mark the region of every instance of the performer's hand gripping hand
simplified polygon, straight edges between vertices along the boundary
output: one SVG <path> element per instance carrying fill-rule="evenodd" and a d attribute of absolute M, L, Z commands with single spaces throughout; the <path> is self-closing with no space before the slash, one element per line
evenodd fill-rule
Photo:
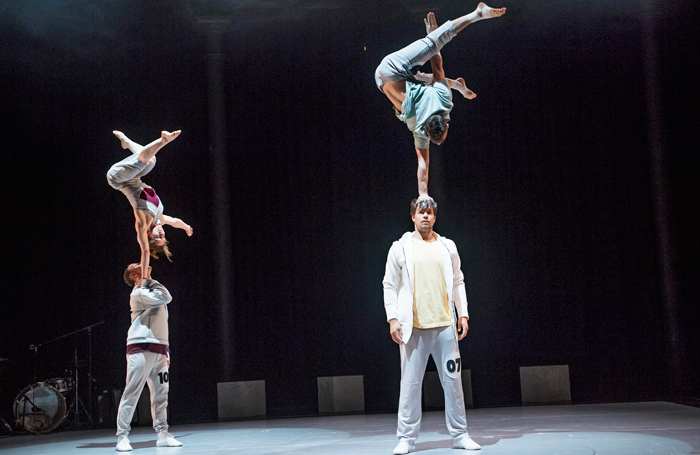
<path fill-rule="evenodd" d="M 430 34 L 430 33 L 438 28 L 434 13 L 433 12 L 429 12 L 427 16 L 424 20 L 424 21 L 426 28 L 426 34 Z"/>
<path fill-rule="evenodd" d="M 464 317 L 460 317 L 458 321 L 458 327 L 459 339 L 460 341 L 465 337 L 467 333 L 469 328 L 468 325 L 468 318 Z"/>
<path fill-rule="evenodd" d="M 397 344 L 401 345 L 403 344 L 402 337 L 402 329 L 400 324 L 397 319 L 392 319 L 388 322 L 390 322 L 390 333 L 392 338 Z"/>
<path fill-rule="evenodd" d="M 184 230 L 185 230 L 188 236 L 192 236 L 193 234 L 193 228 L 189 225 L 185 224 Z"/>

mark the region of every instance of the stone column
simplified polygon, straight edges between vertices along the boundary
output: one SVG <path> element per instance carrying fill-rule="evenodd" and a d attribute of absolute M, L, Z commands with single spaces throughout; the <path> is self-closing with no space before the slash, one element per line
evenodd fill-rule
<path fill-rule="evenodd" d="M 232 340 L 234 306 L 231 235 L 230 224 L 230 201 L 229 182 L 230 178 L 227 153 L 226 110 L 224 80 L 226 56 L 223 50 L 223 36 L 229 23 L 229 18 L 207 18 L 198 20 L 200 24 L 205 27 L 207 43 L 207 67 L 209 142 L 213 197 L 213 215 L 216 280 L 219 300 L 218 305 L 220 320 L 221 360 L 223 364 L 224 380 L 231 380 L 235 361 L 233 357 Z"/>

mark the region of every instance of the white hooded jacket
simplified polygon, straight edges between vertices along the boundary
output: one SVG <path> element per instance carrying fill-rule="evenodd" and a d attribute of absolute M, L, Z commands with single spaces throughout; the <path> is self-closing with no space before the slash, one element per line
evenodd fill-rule
<path fill-rule="evenodd" d="M 402 339 L 404 343 L 409 341 L 413 329 L 414 275 L 415 270 L 411 237 L 421 239 L 420 233 L 415 231 L 406 233 L 397 241 L 393 242 L 388 255 L 385 274 L 383 281 L 384 305 L 388 320 L 397 319 L 402 326 Z M 434 233 L 441 247 L 442 253 L 442 263 L 448 297 L 454 335 L 457 339 L 457 330 L 456 323 L 458 318 L 468 317 L 467 299 L 460 259 L 456 246 L 453 241 Z M 453 314 L 456 307 L 457 315 Z"/>

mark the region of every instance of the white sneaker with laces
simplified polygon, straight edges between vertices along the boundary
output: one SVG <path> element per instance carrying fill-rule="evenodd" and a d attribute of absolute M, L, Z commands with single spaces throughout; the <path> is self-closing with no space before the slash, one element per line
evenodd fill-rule
<path fill-rule="evenodd" d="M 132 448 L 129 442 L 128 436 L 122 435 L 124 436 L 119 436 L 118 439 L 116 447 L 116 451 L 121 452 L 133 451 L 132 450 Z"/>
<path fill-rule="evenodd" d="M 480 450 L 481 446 L 475 442 L 468 436 L 464 436 L 454 440 L 454 447 L 469 450 Z"/>
<path fill-rule="evenodd" d="M 400 455 L 407 454 L 415 451 L 415 446 L 413 442 L 406 439 L 402 439 L 395 448 L 393 452 L 396 455 Z"/>
<path fill-rule="evenodd" d="M 157 434 L 157 440 L 156 447 L 181 447 L 183 443 L 181 443 L 174 438 L 173 435 L 166 431 L 162 431 Z"/>

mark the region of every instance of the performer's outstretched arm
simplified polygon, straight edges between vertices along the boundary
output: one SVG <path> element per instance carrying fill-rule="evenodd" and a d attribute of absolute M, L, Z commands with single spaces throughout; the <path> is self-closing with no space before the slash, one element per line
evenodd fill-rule
<path fill-rule="evenodd" d="M 181 219 L 168 216 L 163 214 L 161 219 L 164 224 L 172 226 L 176 228 L 182 229 L 186 231 L 187 235 L 190 236 L 193 234 L 193 230 L 191 226 L 183 222 Z"/>
<path fill-rule="evenodd" d="M 150 252 L 148 231 L 149 225 L 145 211 L 139 210 L 134 210 L 135 217 L 136 219 L 135 226 L 137 233 L 137 240 L 141 249 L 141 258 L 140 262 L 141 266 L 141 275 L 142 279 L 150 279 L 149 267 L 150 263 Z"/>
<path fill-rule="evenodd" d="M 417 174 L 418 184 L 419 198 L 423 199 L 429 197 L 427 187 L 428 180 L 429 160 L 429 148 L 423 149 L 415 146 L 416 154 L 417 152 L 418 164 Z"/>
<path fill-rule="evenodd" d="M 143 278 L 139 290 L 139 303 L 144 306 L 146 310 L 152 309 L 171 303 L 172 297 L 166 287 L 157 281 L 152 279 L 145 280 Z"/>

